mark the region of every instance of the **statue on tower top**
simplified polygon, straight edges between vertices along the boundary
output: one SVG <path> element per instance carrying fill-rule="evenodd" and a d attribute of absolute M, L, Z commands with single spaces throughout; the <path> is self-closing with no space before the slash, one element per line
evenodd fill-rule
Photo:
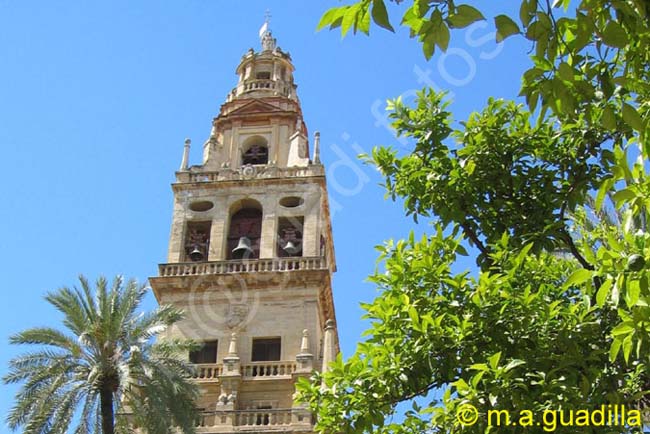
<path fill-rule="evenodd" d="M 259 31 L 259 35 L 263 51 L 273 51 L 276 47 L 276 39 L 272 37 L 272 34 L 269 26 L 270 22 L 271 15 L 269 10 L 267 10 L 265 16 L 265 22 L 261 27 Z"/>

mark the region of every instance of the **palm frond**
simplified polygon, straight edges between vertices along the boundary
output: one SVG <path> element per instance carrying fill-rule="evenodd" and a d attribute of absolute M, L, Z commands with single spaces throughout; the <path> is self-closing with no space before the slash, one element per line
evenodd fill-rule
<path fill-rule="evenodd" d="M 169 433 L 172 426 L 177 426 L 185 433 L 194 433 L 196 414 L 194 402 L 198 395 L 197 386 L 190 381 L 191 368 L 186 361 L 188 350 L 196 347 L 195 343 L 176 340 L 169 340 L 154 344 L 153 338 L 182 318 L 182 312 L 171 306 L 162 306 L 149 313 L 141 314 L 137 312 L 146 294 L 147 287 L 118 276 L 109 284 L 103 276 L 97 279 L 93 289 L 84 276 L 79 276 L 80 287 L 72 289 L 65 287 L 46 294 L 46 300 L 64 315 L 63 324 L 71 334 L 53 328 L 39 327 L 17 333 L 10 338 L 11 344 L 34 345 L 41 348 L 16 357 L 9 362 L 9 372 L 2 378 L 5 384 L 23 383 L 15 398 L 15 404 L 7 417 L 8 426 L 30 434 L 87 433 L 101 434 L 101 407 L 99 403 L 99 391 L 111 388 L 116 409 L 117 431 L 125 433 L 138 432 L 135 428 L 139 427 L 150 433 Z M 120 409 L 128 409 L 130 414 L 120 413 Z"/>
<path fill-rule="evenodd" d="M 41 327 L 39 328 L 34 328 L 23 331 L 11 336 L 10 341 L 11 344 L 27 344 L 44 345 L 57 347 L 67 351 L 74 355 L 79 355 L 82 351 L 76 341 L 63 333 L 55 329 L 47 327 Z"/>

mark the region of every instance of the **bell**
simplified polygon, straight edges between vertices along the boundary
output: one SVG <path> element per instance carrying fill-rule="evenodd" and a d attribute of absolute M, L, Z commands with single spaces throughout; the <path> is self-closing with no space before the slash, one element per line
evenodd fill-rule
<path fill-rule="evenodd" d="M 237 245 L 232 251 L 234 257 L 240 259 L 248 256 L 254 253 L 254 252 L 251 246 L 251 240 L 247 237 L 240 237 Z"/>
<path fill-rule="evenodd" d="M 198 245 L 194 245 L 193 249 L 189 254 L 189 258 L 194 262 L 203 260 L 204 258 L 204 254 L 202 250 L 201 249 L 200 250 Z"/>
<path fill-rule="evenodd" d="M 297 253 L 301 250 L 300 244 L 299 243 L 295 243 L 292 241 L 288 241 L 284 247 L 283 248 L 284 251 L 291 255 L 293 255 Z"/>

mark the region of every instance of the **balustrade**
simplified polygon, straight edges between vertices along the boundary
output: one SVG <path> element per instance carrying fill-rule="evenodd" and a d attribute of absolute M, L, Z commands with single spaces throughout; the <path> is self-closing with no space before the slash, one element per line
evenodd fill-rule
<path fill-rule="evenodd" d="M 258 410 L 249 410 L 237 411 L 235 415 L 235 425 L 241 427 L 266 425 L 270 426 L 289 425 L 291 424 L 291 409 L 260 409 Z"/>
<path fill-rule="evenodd" d="M 192 378 L 196 380 L 212 381 L 217 380 L 222 373 L 222 365 L 218 364 L 193 364 L 194 372 Z"/>
<path fill-rule="evenodd" d="M 202 262 L 176 263 L 164 264 L 159 264 L 159 276 L 164 277 L 199 275 L 228 274 L 234 273 L 257 272 L 286 271 L 293 271 L 300 270 L 304 271 L 317 270 L 325 270 L 327 267 L 326 261 L 324 257 L 289 257 L 287 258 L 275 258 L 244 260 L 233 260 Z"/>
<path fill-rule="evenodd" d="M 291 178 L 296 177 L 323 176 L 324 172 L 321 165 L 313 165 L 305 167 L 294 167 L 282 168 L 275 166 L 261 165 L 259 166 L 245 166 L 250 169 L 244 170 L 241 168 L 236 169 L 226 168 L 215 171 L 199 172 L 179 172 L 179 182 L 204 182 L 227 181 L 237 181 L 249 179 Z"/>
<path fill-rule="evenodd" d="M 289 361 L 269 361 L 267 362 L 254 362 L 247 364 L 241 366 L 241 372 L 244 377 L 251 377 L 268 378 L 284 376 L 290 376 L 296 369 L 296 363 Z"/>

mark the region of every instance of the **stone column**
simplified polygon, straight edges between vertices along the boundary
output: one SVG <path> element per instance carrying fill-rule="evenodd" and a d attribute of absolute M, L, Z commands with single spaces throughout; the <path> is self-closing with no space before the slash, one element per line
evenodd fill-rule
<path fill-rule="evenodd" d="M 271 131 L 271 136 L 269 144 L 269 152 L 268 161 L 274 165 L 278 164 L 278 162 L 281 158 L 279 150 L 280 148 L 280 136 L 279 121 L 276 117 L 270 120 L 272 128 Z"/>
<path fill-rule="evenodd" d="M 210 235 L 210 242 L 208 256 L 208 261 L 216 261 L 225 259 L 226 256 L 224 250 L 224 241 L 226 228 L 225 227 L 225 219 L 220 216 L 217 218 L 212 220 Z"/>
<path fill-rule="evenodd" d="M 320 132 L 316 131 L 314 135 L 314 141 L 313 160 L 313 164 L 321 164 L 320 157 Z"/>
<path fill-rule="evenodd" d="M 328 370 L 328 365 L 335 360 L 336 356 L 335 349 L 335 327 L 333 319 L 329 319 L 326 323 L 324 334 L 323 345 L 323 352 L 322 371 L 324 372 Z"/>
<path fill-rule="evenodd" d="M 230 149 L 230 156 L 229 154 L 230 162 L 230 167 L 235 168 L 239 168 L 241 165 L 241 152 L 239 148 L 239 129 L 241 126 L 241 121 L 233 121 L 231 136 Z"/>
<path fill-rule="evenodd" d="M 319 256 L 319 240 L 320 238 L 318 232 L 318 218 L 319 210 L 316 202 L 307 209 L 307 213 L 304 217 L 303 238 L 303 256 L 308 257 Z"/>
<path fill-rule="evenodd" d="M 237 334 L 233 332 L 230 339 L 228 355 L 223 360 L 223 371 L 221 377 L 221 393 L 218 399 L 217 407 L 221 410 L 234 410 L 236 407 L 238 392 L 241 382 L 241 370 L 240 359 L 237 350 Z"/>
<path fill-rule="evenodd" d="M 275 213 L 264 213 L 262 224 L 260 254 L 260 258 L 271 258 L 275 257 L 276 247 L 276 243 L 277 221 Z"/>
<path fill-rule="evenodd" d="M 300 352 L 296 355 L 297 367 L 296 373 L 311 373 L 313 366 L 313 361 L 314 355 L 310 352 L 309 337 L 309 333 L 307 329 L 304 329 L 302 335 Z"/>
<path fill-rule="evenodd" d="M 185 171 L 188 169 L 188 165 L 190 148 L 191 140 L 187 138 L 184 143 L 184 150 L 181 164 L 180 169 L 180 171 Z"/>
<path fill-rule="evenodd" d="M 308 330 L 304 328 L 302 335 L 300 351 L 296 356 L 297 367 L 296 371 L 292 374 L 292 378 L 294 385 L 298 380 L 301 377 L 309 377 L 313 369 L 313 355 L 310 351 L 309 334 Z M 291 421 L 292 425 L 303 425 L 307 427 L 311 425 L 311 413 L 304 402 L 295 402 L 296 397 L 295 386 L 294 387 L 294 400 L 292 407 Z"/>
<path fill-rule="evenodd" d="M 183 241 L 185 220 L 184 217 L 185 213 L 183 204 L 181 201 L 182 199 L 177 197 L 174 206 L 174 212 L 171 230 L 169 247 L 168 252 L 168 263 L 180 262 L 183 258 L 184 240 Z"/>

